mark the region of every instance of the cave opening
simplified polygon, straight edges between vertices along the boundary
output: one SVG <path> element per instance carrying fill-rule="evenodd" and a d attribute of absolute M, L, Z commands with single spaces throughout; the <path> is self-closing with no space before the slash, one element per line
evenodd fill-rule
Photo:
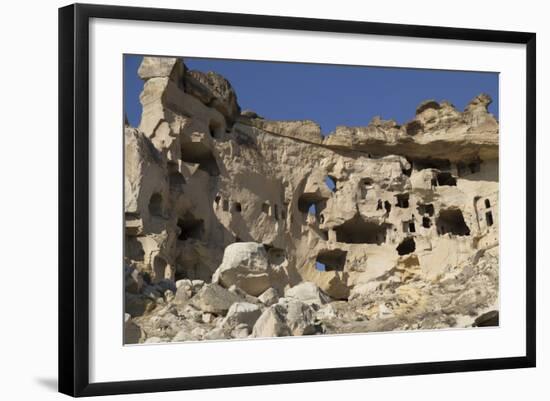
<path fill-rule="evenodd" d="M 488 208 L 492 207 L 491 206 L 490 200 L 489 199 L 485 199 L 484 204 L 485 202 L 485 207 Z"/>
<path fill-rule="evenodd" d="M 211 120 L 209 124 L 209 132 L 211 137 L 214 138 L 218 138 L 223 135 L 224 130 L 221 123 L 217 121 L 213 120 Z"/>
<path fill-rule="evenodd" d="M 242 211 L 242 206 L 240 202 L 234 202 L 233 205 L 233 210 L 238 213 L 241 213 Z"/>
<path fill-rule="evenodd" d="M 337 242 L 356 244 L 366 243 L 367 244 L 376 244 L 380 245 L 386 241 L 386 236 L 389 225 L 387 224 L 378 224 L 373 222 L 365 221 L 358 213 L 352 219 L 347 221 L 339 226 L 335 227 L 336 237 Z"/>
<path fill-rule="evenodd" d="M 345 266 L 347 252 L 339 249 L 334 249 L 332 250 L 324 250 L 320 251 L 318 255 L 316 260 L 316 264 L 322 264 L 324 267 L 324 271 L 343 271 Z"/>
<path fill-rule="evenodd" d="M 199 165 L 199 169 L 206 172 L 211 176 L 219 176 L 220 171 L 215 158 L 210 149 L 207 148 L 204 144 L 195 142 L 189 142 L 181 146 L 181 160 L 185 162 L 197 164 Z"/>
<path fill-rule="evenodd" d="M 445 210 L 441 210 L 436 222 L 437 230 L 440 235 L 443 235 L 448 233 L 460 236 L 466 236 L 470 235 L 470 230 L 465 221 L 462 212 L 458 209 L 449 209 Z"/>
<path fill-rule="evenodd" d="M 404 255 L 409 254 L 414 252 L 416 248 L 415 240 L 411 237 L 407 237 L 398 245 L 396 249 L 399 255 Z"/>
<path fill-rule="evenodd" d="M 437 159 L 428 158 L 424 159 L 414 159 L 412 163 L 414 168 L 417 170 L 429 169 L 448 170 L 451 168 L 451 164 L 449 160 L 445 159 Z"/>
<path fill-rule="evenodd" d="M 153 193 L 150 199 L 148 207 L 150 215 L 158 217 L 162 217 L 163 213 L 162 201 L 162 197 L 160 193 Z"/>
<path fill-rule="evenodd" d="M 177 220 L 177 225 L 180 231 L 178 236 L 178 240 L 184 241 L 188 239 L 194 239 L 201 240 L 204 233 L 204 222 L 202 219 L 198 219 L 190 213 L 186 213 L 183 217 Z"/>
<path fill-rule="evenodd" d="M 420 215 L 424 215 L 426 214 L 431 217 L 434 215 L 434 208 L 433 204 L 418 204 L 417 209 Z"/>
<path fill-rule="evenodd" d="M 391 210 L 391 203 L 389 201 L 385 200 L 384 203 L 384 207 L 386 211 L 387 215 L 388 213 L 388 216 Z"/>
<path fill-rule="evenodd" d="M 456 178 L 452 176 L 452 174 L 448 172 L 440 172 L 436 173 L 437 184 L 440 186 L 456 186 L 457 184 Z"/>
<path fill-rule="evenodd" d="M 402 208 L 408 208 L 409 206 L 409 194 L 397 194 L 399 195 L 395 195 L 397 201 L 396 206 Z"/>
<path fill-rule="evenodd" d="M 431 219 L 428 217 L 424 216 L 422 219 L 422 226 L 425 228 L 430 228 L 431 226 Z"/>

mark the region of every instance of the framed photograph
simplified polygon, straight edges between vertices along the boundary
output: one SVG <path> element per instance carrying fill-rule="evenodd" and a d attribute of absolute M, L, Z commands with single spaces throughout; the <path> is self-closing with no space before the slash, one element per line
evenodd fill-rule
<path fill-rule="evenodd" d="M 59 9 L 59 391 L 74 396 L 84 396 L 532 367 L 535 363 L 535 33 L 239 14 L 78 4 Z"/>

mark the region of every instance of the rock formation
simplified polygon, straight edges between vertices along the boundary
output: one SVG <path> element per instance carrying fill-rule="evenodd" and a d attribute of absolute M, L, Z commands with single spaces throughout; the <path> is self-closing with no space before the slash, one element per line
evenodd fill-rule
<path fill-rule="evenodd" d="M 269 121 L 248 110 L 241 112 L 231 83 L 214 72 L 190 71 L 181 59 L 145 57 L 138 71 L 145 84 L 140 98 L 144 111 L 138 128 L 125 126 L 125 343 L 177 341 L 482 326 L 498 324 L 498 158 L 499 148 L 498 121 L 486 110 L 492 99 L 480 94 L 461 113 L 448 103 L 429 100 L 417 107 L 415 119 L 404 125 L 375 118 L 367 127 L 340 127 L 324 138 L 318 125 L 311 121 Z"/>

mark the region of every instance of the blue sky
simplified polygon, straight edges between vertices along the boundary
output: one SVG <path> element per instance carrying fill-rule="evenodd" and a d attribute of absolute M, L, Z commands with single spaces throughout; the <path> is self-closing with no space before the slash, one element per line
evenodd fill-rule
<path fill-rule="evenodd" d="M 251 109 L 267 119 L 284 120 L 310 119 L 320 124 L 323 134 L 330 133 L 337 125 L 366 126 L 374 116 L 380 116 L 384 119 L 393 119 L 402 124 L 412 119 L 419 103 L 426 99 L 447 100 L 462 110 L 471 99 L 482 92 L 488 93 L 494 100 L 489 109 L 498 119 L 498 73 L 491 73 L 352 66 L 230 60 L 184 58 L 185 63 L 189 68 L 204 71 L 215 71 L 228 79 L 235 89 L 242 109 Z M 138 126 L 141 114 L 139 96 L 144 84 L 136 75 L 142 56 L 124 56 L 124 108 L 131 125 Z"/>

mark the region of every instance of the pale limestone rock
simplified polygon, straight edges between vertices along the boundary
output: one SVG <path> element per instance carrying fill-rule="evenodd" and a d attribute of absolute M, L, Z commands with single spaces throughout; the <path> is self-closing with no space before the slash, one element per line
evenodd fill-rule
<path fill-rule="evenodd" d="M 209 284 L 202 287 L 201 289 L 191 300 L 192 305 L 204 312 L 209 312 L 218 315 L 225 315 L 233 303 L 241 301 L 240 297 L 220 286 L 216 284 Z"/>
<path fill-rule="evenodd" d="M 239 324 L 243 323 L 248 325 L 249 327 L 253 327 L 255 323 L 260 316 L 261 312 L 260 308 L 256 305 L 250 303 L 244 302 L 238 302 L 231 305 L 223 322 L 224 326 L 235 327 Z"/>
<path fill-rule="evenodd" d="M 292 298 L 296 299 L 310 305 L 316 304 L 317 305 L 322 305 L 330 302 L 330 297 L 325 294 L 318 286 L 311 282 L 303 282 L 285 291 L 285 297 Z"/>
<path fill-rule="evenodd" d="M 258 296 L 258 300 L 263 304 L 267 306 L 270 306 L 278 302 L 279 298 L 279 295 L 277 291 L 273 288 L 269 288 L 264 292 Z"/>
<path fill-rule="evenodd" d="M 285 321 L 285 310 L 283 306 L 278 304 L 275 304 L 264 311 L 253 327 L 252 336 L 255 337 L 277 337 L 290 335 L 290 329 Z"/>
<path fill-rule="evenodd" d="M 272 286 L 271 282 L 272 278 L 271 268 L 268 262 L 267 254 L 264 245 L 252 242 L 236 243 L 226 247 L 222 263 L 214 274 L 213 281 L 218 283 L 225 287 L 229 287 L 235 285 L 247 293 L 254 296 L 259 295 Z"/>

